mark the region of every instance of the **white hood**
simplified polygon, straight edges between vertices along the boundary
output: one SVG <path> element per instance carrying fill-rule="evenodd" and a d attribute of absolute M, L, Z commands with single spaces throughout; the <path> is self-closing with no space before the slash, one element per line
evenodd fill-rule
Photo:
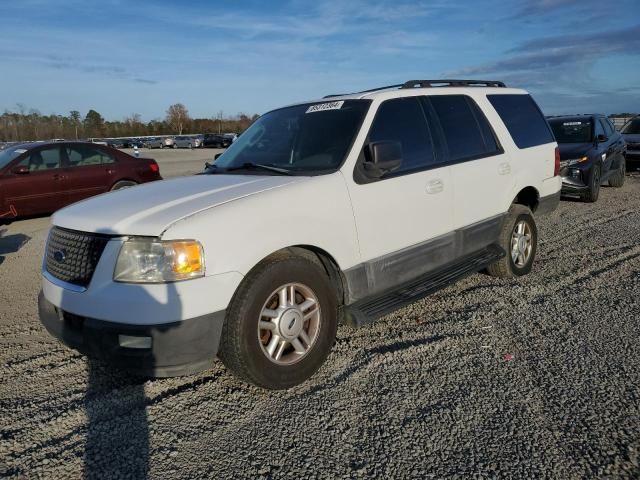
<path fill-rule="evenodd" d="M 74 204 L 57 212 L 51 220 L 54 225 L 74 230 L 119 235 L 159 236 L 175 222 L 212 207 L 267 190 L 280 187 L 292 182 L 302 181 L 305 177 L 236 175 L 211 174 L 193 176 L 154 182 L 94 197 Z"/>

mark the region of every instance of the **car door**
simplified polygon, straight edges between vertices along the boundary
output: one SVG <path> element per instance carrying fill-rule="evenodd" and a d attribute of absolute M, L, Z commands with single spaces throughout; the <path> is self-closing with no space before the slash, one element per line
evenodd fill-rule
<path fill-rule="evenodd" d="M 108 192 L 115 181 L 116 165 L 114 156 L 106 150 L 90 144 L 68 144 L 63 147 L 63 157 L 65 162 L 63 170 L 65 176 L 66 188 L 65 203 L 70 204 L 101 193 Z"/>
<path fill-rule="evenodd" d="M 453 198 L 453 227 L 462 233 L 459 237 L 459 250 L 465 254 L 479 250 L 495 239 L 493 235 L 497 235 L 505 209 L 505 193 L 513 190 L 515 184 L 513 176 L 513 166 L 510 158 L 501 147 L 489 122 L 472 97 L 465 95 L 435 95 L 425 97 L 438 121 L 440 134 L 443 140 L 446 158 L 451 167 Z"/>
<path fill-rule="evenodd" d="M 597 153 L 601 167 L 601 176 L 605 177 L 608 175 L 613 157 L 612 139 L 606 134 L 604 124 L 599 117 L 594 117 L 594 136 Z M 607 140 L 601 141 L 604 137 Z"/>
<path fill-rule="evenodd" d="M 367 294 L 372 294 L 399 285 L 449 261 L 453 253 L 452 224 L 452 195 L 450 167 L 439 165 L 435 153 L 430 129 L 419 97 L 388 99 L 380 104 L 354 172 L 354 181 L 348 181 L 358 235 L 361 255 L 367 280 Z M 402 162 L 399 168 L 379 178 L 368 177 L 364 165 L 367 160 L 367 150 L 373 142 L 400 142 L 402 149 Z"/>
<path fill-rule="evenodd" d="M 605 117 L 601 117 L 600 121 L 608 139 L 607 146 L 607 168 L 610 172 L 611 169 L 615 170 L 619 167 L 620 162 L 624 162 L 624 141 L 621 134 L 617 132 L 609 120 Z"/>
<path fill-rule="evenodd" d="M 14 161 L 3 178 L 2 186 L 6 200 L 7 205 L 13 206 L 18 216 L 26 216 L 50 213 L 64 206 L 64 176 L 62 172 L 61 150 L 59 145 L 51 145 L 30 150 Z"/>

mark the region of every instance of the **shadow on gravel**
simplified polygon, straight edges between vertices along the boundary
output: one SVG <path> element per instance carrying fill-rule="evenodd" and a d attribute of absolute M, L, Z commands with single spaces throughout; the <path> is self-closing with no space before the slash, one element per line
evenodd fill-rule
<path fill-rule="evenodd" d="M 154 318 L 144 318 L 156 309 L 153 304 L 157 303 L 168 318 L 182 319 L 182 303 L 174 285 L 167 284 L 164 296 L 157 291 L 152 296 L 144 287 L 131 284 L 126 298 L 114 298 L 108 315 L 114 319 L 127 308 L 141 316 L 139 328 L 129 324 L 121 326 L 114 322 L 103 322 L 65 312 L 65 305 L 74 305 L 74 294 L 63 288 L 60 304 L 63 310 L 55 310 L 60 322 L 55 328 L 59 329 L 57 336 L 67 345 L 80 351 L 87 356 L 88 375 L 84 403 L 87 420 L 87 432 L 84 451 L 84 479 L 126 478 L 145 479 L 149 478 L 150 462 L 150 432 L 147 408 L 151 403 L 145 394 L 144 384 L 148 377 L 139 376 L 151 371 L 156 365 L 173 365 L 166 362 L 177 361 L 181 366 L 183 358 L 171 350 L 171 335 L 167 332 L 179 326 L 179 322 L 144 327 L 145 321 L 154 324 Z M 152 347 L 122 347 L 120 335 L 127 335 L 131 338 L 152 337 Z M 135 375 L 115 367 L 118 363 L 141 370 L 139 375 Z M 174 456 L 175 444 L 167 447 Z"/>
<path fill-rule="evenodd" d="M 32 238 L 24 234 L 14 234 L 5 236 L 6 230 L 0 230 L 0 264 L 2 264 L 6 256 L 4 255 L 17 252 Z"/>
<path fill-rule="evenodd" d="M 84 402 L 88 425 L 84 456 L 84 479 L 124 478 L 147 479 L 149 470 L 149 432 L 143 379 L 132 377 L 123 372 L 108 367 L 97 361 L 88 359 L 88 384 Z"/>
<path fill-rule="evenodd" d="M 361 354 L 359 359 L 354 361 L 351 365 L 335 376 L 331 380 L 325 384 L 315 385 L 303 393 L 303 396 L 311 396 L 321 391 L 335 387 L 345 381 L 359 370 L 368 364 L 372 359 L 385 354 L 393 354 L 405 350 L 443 341 L 443 340 L 457 336 L 452 334 L 450 335 L 436 335 L 429 337 L 405 340 L 381 345 L 367 349 Z"/>

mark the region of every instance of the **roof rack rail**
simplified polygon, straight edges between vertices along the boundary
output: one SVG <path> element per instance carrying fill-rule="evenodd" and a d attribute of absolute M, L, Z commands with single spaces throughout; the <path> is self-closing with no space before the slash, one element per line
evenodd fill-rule
<path fill-rule="evenodd" d="M 348 94 L 335 94 L 327 95 L 321 98 L 329 98 L 339 96 L 357 94 L 371 93 L 377 91 L 394 88 L 399 88 L 403 86 L 405 84 L 393 84 L 395 85 L 384 86 L 357 92 Z"/>
<path fill-rule="evenodd" d="M 459 87 L 476 86 L 493 87 L 506 88 L 505 83 L 501 81 L 485 80 L 473 80 L 451 79 L 443 79 L 439 80 L 411 80 L 406 82 L 400 87 L 401 89 L 420 88 L 443 87 Z"/>
<path fill-rule="evenodd" d="M 440 87 L 459 87 L 476 86 L 493 87 L 506 88 L 506 84 L 502 81 L 482 80 L 440 79 L 442 80 L 411 80 L 401 84 L 397 84 L 380 87 L 348 94 L 336 94 L 326 95 L 321 98 L 331 98 L 346 95 L 361 94 L 365 94 L 388 89 L 397 88 L 402 89 Z"/>

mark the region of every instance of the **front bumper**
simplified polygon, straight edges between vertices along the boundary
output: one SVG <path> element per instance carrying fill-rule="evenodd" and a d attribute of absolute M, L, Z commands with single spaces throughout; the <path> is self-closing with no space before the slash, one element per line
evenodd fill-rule
<path fill-rule="evenodd" d="M 40 292 L 38 302 L 40 320 L 48 332 L 68 346 L 90 357 L 105 361 L 109 364 L 138 375 L 153 377 L 166 377 L 192 374 L 209 368 L 215 359 L 218 350 L 225 314 L 225 310 L 182 321 L 158 324 L 138 325 L 110 322 L 72 314 L 56 307 Z"/>

